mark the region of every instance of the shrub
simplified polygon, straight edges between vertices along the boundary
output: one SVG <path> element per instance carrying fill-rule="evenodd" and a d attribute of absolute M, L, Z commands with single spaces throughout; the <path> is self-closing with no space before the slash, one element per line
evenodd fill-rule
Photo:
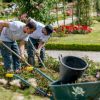
<path fill-rule="evenodd" d="M 45 64 L 48 68 L 53 70 L 57 72 L 59 71 L 59 66 L 60 66 L 58 61 L 54 58 L 51 57 L 47 55 L 45 62 Z"/>
<path fill-rule="evenodd" d="M 100 45 L 96 45 L 96 44 L 93 45 L 89 44 L 91 45 L 87 45 L 83 44 L 85 45 L 81 44 L 59 44 L 53 43 L 49 43 L 47 44 L 46 45 L 46 49 L 53 50 L 81 50 L 85 51 L 83 50 L 88 51 L 100 51 Z"/>
<path fill-rule="evenodd" d="M 83 59 L 87 62 L 88 66 L 87 70 L 85 70 L 85 74 L 90 75 L 95 75 L 97 70 L 100 69 L 99 67 L 100 65 L 99 63 L 95 63 L 95 62 L 91 60 L 86 56 L 87 57 L 83 57 Z"/>

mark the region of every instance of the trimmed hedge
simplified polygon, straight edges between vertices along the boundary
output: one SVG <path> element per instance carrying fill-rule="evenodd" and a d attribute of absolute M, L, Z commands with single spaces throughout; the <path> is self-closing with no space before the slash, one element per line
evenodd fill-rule
<path fill-rule="evenodd" d="M 91 44 L 86 45 L 88 44 L 84 45 L 86 44 L 82 45 L 84 44 L 52 44 L 48 43 L 47 45 L 46 43 L 46 49 L 51 50 L 75 50 L 88 51 L 100 51 L 100 45 L 99 45 L 93 44 L 95 45 Z"/>

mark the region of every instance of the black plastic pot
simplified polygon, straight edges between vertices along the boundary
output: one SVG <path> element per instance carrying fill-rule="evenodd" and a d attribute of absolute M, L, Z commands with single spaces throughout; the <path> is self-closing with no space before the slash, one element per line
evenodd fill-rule
<path fill-rule="evenodd" d="M 64 57 L 60 56 L 59 59 L 61 64 L 60 65 L 60 81 L 65 84 L 68 83 L 73 83 L 82 75 L 84 71 L 87 67 L 87 63 L 82 59 L 74 56 L 66 56 Z"/>

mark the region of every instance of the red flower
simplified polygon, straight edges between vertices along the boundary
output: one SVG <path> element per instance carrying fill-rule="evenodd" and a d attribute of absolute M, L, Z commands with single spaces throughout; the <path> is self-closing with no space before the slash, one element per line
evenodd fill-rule
<path fill-rule="evenodd" d="M 66 29 L 66 32 L 73 33 L 89 33 L 93 30 L 88 26 L 76 25 L 63 25 L 61 26 L 60 26 L 62 31 L 65 31 Z"/>

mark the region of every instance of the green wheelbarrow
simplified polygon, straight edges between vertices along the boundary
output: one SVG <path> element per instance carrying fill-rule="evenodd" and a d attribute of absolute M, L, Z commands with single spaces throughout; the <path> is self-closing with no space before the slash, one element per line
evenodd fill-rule
<path fill-rule="evenodd" d="M 71 84 L 61 84 L 61 83 L 60 81 L 57 81 L 53 82 L 53 83 L 49 85 L 52 91 L 52 95 L 53 95 L 51 99 L 52 100 L 100 100 L 100 81 L 94 82 L 77 83 L 73 84 L 75 83 Z"/>

